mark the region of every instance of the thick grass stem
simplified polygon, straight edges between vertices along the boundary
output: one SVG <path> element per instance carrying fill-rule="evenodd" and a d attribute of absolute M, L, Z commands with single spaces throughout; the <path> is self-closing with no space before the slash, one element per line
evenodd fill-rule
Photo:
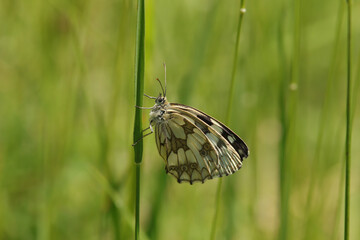
<path fill-rule="evenodd" d="M 144 66 L 145 52 L 144 48 L 145 30 L 144 2 L 145 0 L 138 0 L 137 23 L 136 31 L 135 62 L 135 103 L 136 106 L 142 106 L 143 95 L 144 81 Z M 134 146 L 135 175 L 135 239 L 139 239 L 140 209 L 140 169 L 142 160 L 143 150 L 143 142 L 141 141 Z M 141 109 L 135 107 L 134 133 L 133 136 L 134 143 L 138 139 L 140 139 L 142 135 Z"/>

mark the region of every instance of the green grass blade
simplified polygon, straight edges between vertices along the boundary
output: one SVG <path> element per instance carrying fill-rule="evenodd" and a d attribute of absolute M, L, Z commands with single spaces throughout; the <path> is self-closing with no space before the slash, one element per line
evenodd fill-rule
<path fill-rule="evenodd" d="M 289 205 L 291 190 L 291 183 L 292 181 L 291 174 L 293 166 L 291 153 L 294 151 L 294 137 L 296 134 L 296 127 L 298 99 L 298 88 L 300 72 L 300 62 L 301 10 L 301 2 L 298 0 L 294 2 L 293 10 L 294 14 L 293 22 L 294 26 L 292 49 L 292 57 L 290 75 L 290 81 L 288 81 L 288 74 L 285 70 L 282 78 L 279 83 L 279 117 L 281 125 L 281 136 L 279 148 L 279 179 L 280 199 L 279 204 L 280 226 L 278 238 L 281 239 L 287 239 L 290 225 L 289 216 Z M 283 26 L 281 22 L 279 36 L 279 49 L 281 62 L 284 69 L 288 67 L 286 60 L 284 37 L 281 29 Z"/>
<path fill-rule="evenodd" d="M 229 124 L 230 119 L 234 93 L 234 90 L 235 78 L 238 60 L 238 51 L 240 39 L 241 28 L 243 20 L 244 15 L 246 11 L 245 6 L 245 0 L 241 0 L 240 5 L 239 15 L 237 31 L 235 47 L 234 54 L 232 72 L 230 85 L 229 90 L 228 100 L 227 109 L 227 113 L 225 121 L 226 124 Z"/>
<path fill-rule="evenodd" d="M 279 82 L 279 116 L 281 128 L 281 135 L 279 149 L 279 171 L 280 205 L 280 220 L 282 225 L 281 229 L 287 228 L 284 225 L 287 216 L 286 212 L 288 199 L 287 196 L 285 183 L 286 185 L 286 159 L 285 155 L 286 153 L 287 131 L 287 122 L 285 101 L 286 101 L 286 74 L 285 72 Z M 284 47 L 283 38 L 281 31 L 282 25 L 279 28 L 279 55 L 282 63 L 282 67 L 285 69 L 286 64 Z M 284 235 L 284 230 L 280 230 L 280 235 Z M 278 238 L 281 239 L 281 237 Z"/>
<path fill-rule="evenodd" d="M 352 5 L 351 0 L 347 0 L 347 59 L 347 83 L 346 106 L 346 136 L 345 145 L 346 143 L 345 150 L 345 164 L 346 162 L 345 171 L 345 209 L 344 230 L 344 239 L 347 240 L 349 239 L 350 223 L 350 187 L 351 153 L 351 69 L 351 39 L 351 7 Z"/>
<path fill-rule="evenodd" d="M 136 33 L 136 39 L 135 62 L 135 100 L 136 106 L 142 106 L 144 83 L 144 64 L 145 52 L 144 48 L 145 30 L 144 4 L 144 0 L 138 0 L 137 24 Z M 139 141 L 134 147 L 134 151 L 135 171 L 135 239 L 139 239 L 140 210 L 140 168 L 142 160 L 143 150 L 143 142 Z M 134 142 L 141 138 L 142 134 L 142 126 L 141 111 L 139 108 L 135 108 L 135 112 L 134 129 L 133 138 Z"/>
<path fill-rule="evenodd" d="M 222 178 L 220 178 L 218 182 L 216 193 L 215 206 L 215 211 L 212 223 L 210 239 L 213 240 L 215 239 L 216 234 L 217 220 L 219 215 L 220 203 L 221 196 L 222 182 Z"/>

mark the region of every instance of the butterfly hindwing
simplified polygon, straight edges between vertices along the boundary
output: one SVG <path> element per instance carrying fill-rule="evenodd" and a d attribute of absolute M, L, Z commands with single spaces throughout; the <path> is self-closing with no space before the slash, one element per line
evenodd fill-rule
<path fill-rule="evenodd" d="M 177 178 L 178 182 L 188 181 L 191 184 L 196 181 L 204 182 L 207 179 L 219 176 L 218 161 L 218 154 L 214 147 L 208 140 L 205 134 L 189 119 L 177 113 L 169 113 L 165 115 L 166 121 L 156 125 L 155 131 L 158 150 L 165 161 L 165 170 Z"/>

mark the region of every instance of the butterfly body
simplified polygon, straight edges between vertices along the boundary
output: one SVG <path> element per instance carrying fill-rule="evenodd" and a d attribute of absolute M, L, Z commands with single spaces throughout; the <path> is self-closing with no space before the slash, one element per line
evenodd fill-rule
<path fill-rule="evenodd" d="M 169 103 L 166 98 L 164 92 L 164 96 L 160 95 L 155 100 L 155 104 L 151 109 L 149 121 L 151 132 L 155 126 L 155 137 L 157 146 L 159 153 L 165 161 L 165 170 L 176 178 L 179 183 L 184 182 L 188 182 L 191 184 L 195 182 L 203 182 L 211 178 L 226 176 L 235 172 L 241 168 L 243 159 L 247 157 L 249 153 L 247 146 L 237 135 L 222 123 L 202 112 L 194 108 L 185 105 L 174 103 Z"/>

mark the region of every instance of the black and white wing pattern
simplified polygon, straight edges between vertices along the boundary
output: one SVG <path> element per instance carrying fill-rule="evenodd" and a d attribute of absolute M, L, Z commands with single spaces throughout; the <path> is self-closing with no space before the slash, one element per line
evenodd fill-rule
<path fill-rule="evenodd" d="M 248 148 L 244 142 L 231 130 L 219 121 L 196 109 L 191 107 L 179 104 L 165 102 L 163 106 L 164 111 L 159 114 L 159 109 L 153 111 L 158 115 L 153 119 L 157 119 L 155 126 L 155 137 L 158 150 L 160 154 L 165 161 L 165 171 L 176 177 L 179 183 L 184 182 L 203 182 L 211 178 L 226 176 L 235 172 L 241 168 L 243 159 L 247 157 L 249 153 Z"/>

